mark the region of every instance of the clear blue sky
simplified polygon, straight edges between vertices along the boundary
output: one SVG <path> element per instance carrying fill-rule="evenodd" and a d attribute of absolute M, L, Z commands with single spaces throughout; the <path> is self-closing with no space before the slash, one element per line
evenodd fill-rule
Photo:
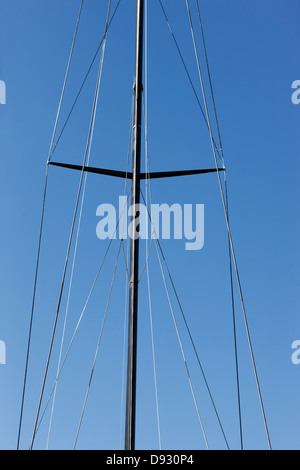
<path fill-rule="evenodd" d="M 250 328 L 273 449 L 299 449 L 299 367 L 291 362 L 292 342 L 299 339 L 299 140 L 300 106 L 291 103 L 292 81 L 300 80 L 299 57 L 299 22 L 300 8 L 298 0 L 273 1 L 204 0 L 200 3 L 222 135 L 229 190 L 231 225 Z M 1 105 L 0 238 L 0 339 L 6 343 L 7 363 L 0 366 L 0 449 L 12 449 L 16 447 L 46 160 L 80 1 L 75 0 L 0 0 L 0 77 L 7 85 L 7 105 Z M 216 174 L 152 182 L 153 202 L 205 204 L 205 245 L 199 252 L 185 252 L 184 241 L 163 241 L 162 245 L 171 271 L 231 448 L 239 448 L 239 438 L 226 229 Z M 148 1 L 148 133 L 151 170 L 214 167 L 208 134 L 157 0 Z M 29 446 L 49 343 L 78 183 L 79 174 L 50 167 L 45 222 L 21 444 L 22 449 Z M 123 0 L 108 36 L 90 165 L 125 170 L 126 162 L 133 79 L 135 27 L 135 2 Z M 169 308 L 154 247 L 149 261 L 162 447 L 168 449 L 203 449 L 204 445 Z M 125 278 L 122 253 L 89 398 L 77 448 L 119 449 Z M 113 245 L 59 382 L 49 448 L 72 448 L 103 316 L 118 246 L 117 240 Z M 73 331 L 107 244 L 96 237 L 96 207 L 103 202 L 114 203 L 123 192 L 123 181 L 91 174 L 88 179 L 66 335 L 66 345 Z M 158 445 L 146 274 L 140 282 L 140 299 L 137 419 L 137 448 L 154 448 Z M 63 123 L 103 32 L 108 1 L 87 0 L 84 8 L 59 126 Z M 237 318 L 244 441 L 246 449 L 267 448 L 238 296 L 236 291 Z M 98 58 L 53 159 L 79 165 L 82 161 L 98 63 Z M 211 449 L 225 447 L 173 295 L 172 299 L 201 413 Z M 164 4 L 197 90 L 201 94 L 184 0 L 165 0 Z M 45 394 L 47 398 L 55 377 L 66 301 L 65 291 Z M 49 408 L 37 436 L 35 448 L 45 448 L 49 419 Z M 145 248 L 141 243 L 141 268 L 146 257 Z"/>

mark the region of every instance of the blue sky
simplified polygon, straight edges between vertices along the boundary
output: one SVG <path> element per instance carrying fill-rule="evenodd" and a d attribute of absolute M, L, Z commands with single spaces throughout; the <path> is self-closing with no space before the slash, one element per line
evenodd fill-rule
<path fill-rule="evenodd" d="M 299 59 L 299 1 L 273 1 L 203 0 L 200 4 L 222 136 L 228 181 L 231 226 L 253 344 L 273 449 L 299 449 L 299 366 L 292 364 L 292 342 L 299 339 L 299 142 L 300 106 L 291 102 L 293 80 L 300 80 Z M 43 189 L 48 151 L 80 1 L 71 0 L 0 1 L 0 77 L 7 85 L 7 104 L 1 105 L 0 174 L 1 265 L 0 272 L 0 339 L 6 343 L 6 365 L 0 365 L 0 449 L 12 449 L 16 447 Z M 231 449 L 239 448 L 239 437 L 226 228 L 216 174 L 152 182 L 153 202 L 205 204 L 205 244 L 199 252 L 185 252 L 183 239 L 161 242 L 219 412 Z M 151 170 L 210 168 L 214 166 L 208 133 L 157 0 L 148 1 L 148 141 Z M 21 443 L 21 448 L 29 447 L 48 349 L 79 178 L 79 174 L 51 166 L 46 205 L 45 221 Z M 90 165 L 124 170 L 126 166 L 134 66 L 135 2 L 123 0 L 108 35 Z M 190 449 L 205 448 L 188 383 L 154 247 L 149 263 L 162 447 L 168 449 Z M 119 449 L 126 270 L 121 255 L 94 377 L 77 448 Z M 72 448 L 98 338 L 118 247 L 117 240 L 112 247 L 58 385 L 49 448 Z M 96 238 L 96 207 L 103 202 L 115 204 L 124 190 L 124 182 L 97 175 L 88 176 L 66 335 L 67 346 L 108 243 Z M 137 448 L 158 448 L 158 442 L 146 273 L 140 283 L 139 345 L 137 416 Z M 108 1 L 86 0 L 58 128 L 63 123 L 103 33 Z M 237 290 L 235 285 L 244 443 L 247 449 L 263 449 L 267 447 Z M 52 160 L 80 164 L 83 157 L 99 59 L 98 57 Z M 172 292 L 173 303 L 201 413 L 211 449 L 225 447 Z M 199 96 L 201 92 L 184 0 L 163 2 Z M 55 377 L 66 302 L 64 294 L 45 395 L 46 400 Z M 45 448 L 50 415 L 48 409 L 36 439 L 35 448 Z M 141 269 L 146 258 L 145 246 L 141 243 Z"/>

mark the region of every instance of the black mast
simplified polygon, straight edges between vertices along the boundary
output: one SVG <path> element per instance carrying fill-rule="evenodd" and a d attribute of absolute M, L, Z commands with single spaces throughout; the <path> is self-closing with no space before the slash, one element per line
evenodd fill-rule
<path fill-rule="evenodd" d="M 132 179 L 132 206 L 135 208 L 132 222 L 130 268 L 129 305 L 128 336 L 127 379 L 126 412 L 125 425 L 125 450 L 135 450 L 135 445 L 136 389 L 137 338 L 138 302 L 139 260 L 139 234 L 137 230 L 137 221 L 139 214 L 138 210 L 140 201 L 140 181 L 144 179 L 153 178 L 165 178 L 201 174 L 224 171 L 226 168 L 203 169 L 199 169 L 175 171 L 169 171 L 146 173 L 141 173 L 141 149 L 143 74 L 144 16 L 144 0 L 137 0 L 136 5 L 136 41 L 135 64 L 135 77 L 133 91 L 134 105 L 133 136 L 132 173 L 116 170 L 89 167 L 49 161 L 48 164 L 70 169 L 100 174 L 115 177 Z"/>
<path fill-rule="evenodd" d="M 133 219 L 131 239 L 130 272 L 129 303 L 128 349 L 127 370 L 127 386 L 126 409 L 125 438 L 125 450 L 134 450 L 135 446 L 135 422 L 136 400 L 136 363 L 137 341 L 138 289 L 139 251 L 139 237 L 136 228 L 135 220 L 139 212 L 135 211 L 135 215 Z M 142 82 L 143 74 L 143 66 L 144 0 L 137 0 L 136 15 L 136 46 L 135 69 L 134 94 L 133 146 L 132 181 L 132 205 L 135 209 L 140 202 L 140 172 L 141 150 L 141 130 L 142 108 L 142 98 L 143 86 Z"/>

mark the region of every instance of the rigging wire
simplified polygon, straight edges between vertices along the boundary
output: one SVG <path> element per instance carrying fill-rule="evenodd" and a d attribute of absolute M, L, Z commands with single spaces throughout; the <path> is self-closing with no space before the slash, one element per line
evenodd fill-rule
<path fill-rule="evenodd" d="M 187 321 L 186 317 L 183 310 L 182 305 L 167 263 L 166 258 L 163 251 L 159 240 L 155 234 L 154 226 L 153 229 L 154 237 L 157 242 L 161 255 L 165 265 L 168 276 L 175 294 L 176 299 L 186 328 L 198 363 L 214 410 L 217 419 L 228 450 L 229 450 L 229 446 L 221 420 L 218 412 L 202 365 L 189 327 Z M 147 111 L 146 111 L 147 102 L 145 98 L 145 102 L 143 99 L 144 118 L 145 126 L 145 142 L 146 146 L 145 151 L 145 155 L 146 159 L 145 164 L 146 168 L 145 170 L 148 174 L 148 179 L 146 179 L 146 192 L 148 188 L 147 184 L 149 180 L 149 187 L 150 203 L 152 203 L 151 183 L 149 161 L 148 143 L 147 132 Z M 149 212 L 147 204 L 147 192 L 146 195 L 146 200 L 142 191 L 141 192 L 142 197 L 147 208 L 149 218 L 152 226 L 151 214 Z M 144 269 L 147 268 L 148 270 L 148 264 L 149 260 L 150 250 L 149 250 L 146 262 Z M 145 89 L 147 92 L 147 73 L 146 78 Z M 151 235 L 151 243 L 153 238 Z M 147 60 L 146 65 L 147 67 Z M 146 96 L 147 99 L 147 93 Z"/>
<path fill-rule="evenodd" d="M 163 5 L 162 0 L 158 0 L 160 5 L 167 24 L 174 43 L 180 58 L 186 74 L 189 81 L 199 107 L 203 118 L 206 125 L 209 131 L 209 125 L 203 108 L 201 104 L 196 90 L 184 59 L 180 48 L 177 40 L 170 23 L 165 9 Z M 213 137 L 212 137 L 216 152 L 221 160 L 221 156 L 218 148 Z"/>
<path fill-rule="evenodd" d="M 40 420 L 38 424 L 36 433 L 37 433 L 42 421 L 54 391 L 56 385 L 61 374 L 63 368 L 65 364 L 67 358 L 69 354 L 79 328 L 91 297 L 96 285 L 98 279 L 102 270 L 116 232 L 118 229 L 119 225 L 124 209 L 123 209 L 116 225 L 116 227 L 108 245 L 104 255 L 101 261 L 101 263 L 91 287 L 86 301 L 80 315 L 76 326 L 70 341 L 64 357 L 61 363 L 60 369 L 52 388 L 46 403 L 42 414 L 41 415 Z M 127 199 L 129 198 L 131 191 L 127 197 Z"/>
<path fill-rule="evenodd" d="M 153 370 L 155 394 L 156 412 L 158 435 L 159 449 L 162 449 L 161 441 L 160 416 L 159 409 L 156 364 L 156 360 L 154 342 L 153 320 L 150 284 L 149 264 L 149 260 L 152 243 L 152 237 L 151 237 L 149 249 L 148 248 L 148 237 L 146 237 L 145 250 L 146 257 L 145 266 L 141 274 L 139 281 L 141 280 L 143 273 L 146 267 L 149 311 L 152 353 Z M 150 170 L 148 144 L 148 132 L 147 128 L 148 118 L 148 0 L 146 0 L 145 9 L 145 84 L 142 96 L 143 111 L 144 119 L 145 145 L 145 172 L 149 173 L 145 181 L 146 201 L 148 200 L 148 185 L 150 185 Z"/>
<path fill-rule="evenodd" d="M 48 161 L 50 161 L 51 156 L 53 149 L 54 140 L 56 133 L 58 122 L 59 117 L 66 86 L 69 73 L 70 66 L 73 54 L 78 29 L 84 0 L 82 0 L 80 6 L 80 8 L 74 35 L 69 58 L 66 72 L 61 96 L 55 123 L 54 130 L 51 142 L 50 149 L 48 157 Z"/>
<path fill-rule="evenodd" d="M 225 198 L 217 162 L 216 153 L 212 132 L 210 120 L 204 88 L 203 80 L 195 38 L 188 0 L 186 0 L 186 4 L 187 8 L 191 31 L 195 53 L 201 86 L 205 109 L 206 116 L 209 128 L 210 137 L 215 165 L 216 167 L 218 180 L 225 217 L 232 255 L 238 286 L 242 308 L 244 321 L 246 329 L 247 336 L 250 352 L 256 383 L 259 399 L 267 439 L 269 448 L 271 451 L 271 445 L 267 422 L 262 397 L 256 365 L 248 323 L 242 291 L 240 279 L 237 264 L 231 232 Z"/>
<path fill-rule="evenodd" d="M 124 254 L 125 266 L 128 277 L 128 269 L 123 241 L 124 227 L 124 215 L 123 215 L 126 205 L 124 205 L 120 218 L 122 217 L 122 227 L 121 231 L 122 235 L 120 241 L 117 257 L 112 278 L 111 285 L 104 316 L 99 337 L 95 354 L 92 368 L 84 402 L 82 412 L 80 418 L 74 445 L 74 450 L 75 450 L 77 443 L 86 406 L 90 388 L 98 354 L 104 326 L 112 291 L 118 262 L 120 253 L 121 247 L 122 246 Z M 124 197 L 126 194 L 127 189 L 128 175 L 129 157 L 132 138 L 133 111 L 133 99 L 132 101 L 131 119 L 130 128 L 129 139 L 127 157 L 126 170 L 126 174 L 124 188 Z M 125 309 L 126 307 L 126 297 L 125 299 Z M 126 315 L 124 324 L 125 326 L 126 320 Z M 122 420 L 122 414 L 121 416 L 121 422 Z"/>
<path fill-rule="evenodd" d="M 79 89 L 65 121 L 63 125 L 59 135 L 56 141 L 55 145 L 53 145 L 52 151 L 48 159 L 48 161 L 50 161 L 53 155 L 62 136 L 71 116 L 78 100 L 86 82 L 92 68 L 100 50 L 102 45 L 105 38 L 105 34 L 104 34 L 99 44 L 90 64 L 85 76 Z M 108 31 L 115 16 L 122 0 L 118 0 L 118 2 L 115 8 L 107 27 L 107 31 Z"/>
<path fill-rule="evenodd" d="M 156 367 L 156 360 L 154 342 L 153 320 L 152 309 L 151 295 L 150 284 L 149 265 L 148 260 L 146 265 L 147 279 L 148 298 L 149 310 L 150 327 L 151 335 L 152 357 L 153 364 L 154 384 L 155 392 L 156 412 L 158 432 L 159 449 L 162 450 L 161 440 L 160 417 L 159 409 L 158 394 L 157 380 Z M 146 240 L 146 246 L 147 244 L 147 238 Z M 147 250 L 146 253 L 147 256 Z"/>
<path fill-rule="evenodd" d="M 123 341 L 123 349 L 122 372 L 121 400 L 120 417 L 120 450 L 122 445 L 122 429 L 123 419 L 124 397 L 125 368 L 125 357 L 126 335 L 127 309 L 128 289 L 128 285 L 130 281 L 130 276 L 128 267 L 129 251 L 129 244 L 127 241 L 127 252 L 125 255 L 124 241 L 123 243 L 124 229 L 124 217 L 123 215 L 122 220 L 121 238 L 124 256 L 126 271 L 125 294 L 124 320 Z M 124 194 L 126 194 L 127 183 L 128 181 L 128 176 L 129 160 L 132 144 L 132 136 L 134 112 L 134 96 L 132 96 L 131 117 L 127 156 L 126 167 L 126 174 L 125 181 Z M 122 215 L 125 208 L 125 204 L 123 208 Z M 126 241 L 127 239 L 127 233 L 126 235 Z"/>
<path fill-rule="evenodd" d="M 152 223 L 152 219 L 147 205 L 147 201 L 144 197 L 142 190 L 141 194 L 149 216 L 151 224 L 153 228 L 155 244 L 160 266 L 161 271 L 166 292 L 177 336 L 181 351 L 187 374 L 188 380 L 197 414 L 198 418 L 202 431 L 205 443 L 208 450 L 209 450 L 209 447 L 201 416 L 200 415 L 198 404 L 196 399 L 190 375 L 184 351 L 176 320 L 174 314 L 173 308 L 170 297 L 162 265 L 159 251 L 157 245 L 157 236 L 155 232 L 155 229 Z M 155 381 L 156 402 L 157 412 L 157 417 L 159 433 L 159 443 L 161 447 L 160 433 L 157 390 L 155 361 L 154 348 L 153 331 L 152 320 L 151 305 L 149 281 L 148 259 L 146 264 L 147 270 L 149 306 L 150 313 L 151 333 L 152 346 Z M 148 187 L 147 181 L 149 184 L 149 190 L 150 204 L 152 203 L 151 184 L 150 179 L 149 156 L 148 152 L 147 129 L 147 120 L 144 106 L 145 137 L 145 141 L 146 149 L 145 147 L 146 170 L 148 173 L 148 177 L 146 180 L 146 191 Z"/>
<path fill-rule="evenodd" d="M 124 223 L 124 218 L 123 214 L 126 207 L 126 201 L 117 222 L 116 227 L 107 248 L 91 288 L 83 309 L 80 316 L 78 321 L 74 332 L 61 365 L 57 373 L 56 379 L 49 396 L 44 409 L 38 425 L 36 430 L 38 430 L 43 418 L 46 411 L 51 398 L 57 385 L 58 380 L 61 373 L 64 365 L 69 353 L 77 332 L 81 323 L 84 314 L 98 279 L 107 256 L 113 240 L 120 224 L 121 217 L 122 219 L 122 226 Z M 124 198 L 127 191 L 128 176 L 127 178 L 128 171 L 130 149 L 132 137 L 133 108 L 133 104 L 132 103 L 131 120 L 130 127 L 128 148 L 127 155 L 126 172 L 124 188 Z M 131 189 L 129 193 L 126 197 L 127 202 L 131 193 Z M 125 259 L 125 265 L 127 270 L 127 264 Z M 121 230 L 122 235 L 123 233 L 123 226 Z M 123 238 L 122 240 L 121 240 L 123 245 Z"/>
<path fill-rule="evenodd" d="M 172 276 L 164 253 L 160 242 L 154 231 L 154 235 L 156 239 L 166 270 L 180 310 L 185 326 L 193 348 L 200 370 L 211 402 L 219 425 L 222 434 L 226 445 L 227 449 L 230 450 L 228 442 L 221 420 L 207 379 L 194 341 L 188 324 L 187 319 L 182 306 L 174 281 Z M 141 194 L 146 206 L 146 201 L 144 196 L 141 191 Z M 147 207 L 148 215 L 151 221 L 150 213 Z"/>
<path fill-rule="evenodd" d="M 217 170 L 220 187 L 225 214 L 226 221 L 228 233 L 230 262 L 231 279 L 232 277 L 231 257 L 233 257 L 234 265 L 238 282 L 244 317 L 250 349 L 258 390 L 262 411 L 265 424 L 269 447 L 271 447 L 267 425 L 262 400 L 260 388 L 258 380 L 252 347 L 244 305 L 243 299 L 237 267 L 229 224 L 228 201 L 227 188 L 226 177 L 224 174 L 225 180 L 225 197 L 223 191 L 221 181 L 220 183 L 219 171 Z M 39 243 L 38 250 L 38 257 L 37 264 L 38 264 L 40 249 L 42 228 L 43 224 L 44 211 L 46 195 L 47 180 L 48 174 L 48 163 L 53 154 L 60 139 L 63 131 L 66 125 L 73 110 L 80 93 L 82 89 L 88 74 L 87 73 L 86 77 L 73 106 L 65 123 L 62 131 L 54 147 L 53 146 L 54 139 L 56 134 L 58 119 L 60 114 L 60 110 L 65 87 L 66 83 L 66 79 L 65 80 L 62 93 L 58 111 L 51 143 L 47 165 L 45 186 L 43 202 L 41 223 Z M 197 97 L 197 100 L 199 104 L 209 130 L 212 143 L 215 161 L 216 163 L 216 151 L 220 158 L 220 155 L 213 138 L 211 128 L 210 119 L 208 114 L 205 96 L 204 95 L 205 108 L 206 114 L 206 118 Z M 202 92 L 204 92 L 197 52 L 196 47 L 192 23 L 191 26 L 195 50 L 197 58 L 198 66 L 202 88 Z M 149 297 L 149 303 L 150 301 L 149 276 L 148 271 L 148 262 L 150 253 L 151 243 L 148 254 L 146 258 L 146 263 L 143 272 L 147 268 L 148 289 Z M 21 414 L 19 430 L 18 443 L 18 449 L 19 445 L 22 417 L 24 397 L 25 393 L 25 383 L 22 400 Z M 207 444 L 206 438 L 199 412 L 196 400 L 194 394 L 192 386 L 191 388 L 198 414 L 206 443 Z M 77 200 L 76 209 L 74 214 L 73 225 L 71 231 L 72 234 L 75 221 L 79 199 L 78 200 L 81 190 L 81 180 L 80 182 L 80 189 Z M 220 149 L 222 156 L 223 164 L 224 162 L 223 152 L 219 129 L 218 120 L 217 125 L 219 137 Z M 115 269 L 116 270 L 118 260 L 120 251 L 122 245 L 124 251 L 123 239 L 121 239 Z M 168 296 L 169 302 L 175 324 L 177 335 L 179 334 L 177 328 L 169 295 Z M 26 362 L 25 377 L 25 382 L 26 382 L 27 369 L 29 353 L 29 345 L 28 350 Z M 184 352 L 182 349 L 183 356 L 189 379 L 190 381 L 190 377 L 186 361 L 185 360 Z M 162 272 L 167 293 L 168 295 L 168 292 L 162 267 L 160 257 L 159 258 Z M 34 299 L 35 297 L 35 293 L 37 276 L 38 266 L 37 266 L 35 279 L 34 290 Z M 76 27 L 76 35 L 79 22 L 83 0 L 81 3 L 80 12 Z M 50 356 L 54 337 L 53 335 L 51 342 L 49 354 L 48 358 L 50 361 Z M 72 236 L 69 241 L 69 244 L 67 252 L 67 259 L 69 256 L 69 251 L 71 243 Z M 71 59 L 71 55 L 68 64 L 66 78 L 69 70 Z M 155 241 L 156 245 L 156 249 L 159 255 L 158 247 L 160 244 Z M 75 35 L 74 38 L 71 52 L 73 53 L 73 49 L 75 41 Z M 32 319 L 31 317 L 30 326 L 30 337 L 31 335 Z M 103 324 L 101 330 L 99 343 L 102 336 Z M 79 428 L 76 436 L 75 447 L 77 441 L 79 430 Z M 119 0 L 118 4 L 114 13 L 115 14 L 121 0 Z M 66 267 L 67 263 L 66 263 L 63 278 L 63 282 L 64 280 Z M 91 381 L 93 373 L 93 370 L 92 371 L 89 386 L 90 386 Z M 98 344 L 96 355 L 98 355 L 99 342 Z M 38 419 L 38 414 L 37 416 L 35 426 L 36 427 Z M 94 58 L 94 61 L 99 51 L 99 48 Z M 61 291 L 59 301 L 59 305 L 60 303 L 61 297 L 62 291 Z M 181 51 L 178 48 L 178 50 L 182 59 Z M 81 423 L 83 414 L 82 414 L 79 427 L 80 428 Z M 151 321 L 151 329 L 152 327 L 152 318 L 150 313 Z M 34 433 L 32 443 L 32 446 L 35 435 L 35 430 Z M 189 11 L 188 1 L 186 0 L 187 6 Z M 84 193 L 83 191 L 82 202 L 83 204 Z M 46 371 L 49 364 L 47 360 Z M 240 428 L 241 426 L 241 413 L 240 415 Z M 180 335 L 178 338 L 181 346 Z M 177 42 L 174 35 L 175 45 Z M 159 1 L 163 9 L 161 0 L 159 0 Z M 201 26 L 202 35 L 203 35 L 202 24 Z M 214 102 L 215 114 L 216 112 L 215 104 Z M 90 142 L 88 146 L 90 152 Z M 40 399 L 39 409 L 40 409 L 41 401 Z M 93 367 L 95 366 L 96 356 Z M 72 273 L 71 280 L 73 276 L 73 268 Z M 242 444 L 242 435 L 241 437 L 241 446 Z M 94 127 L 94 119 L 92 125 Z M 80 219 L 81 221 L 81 211 L 80 213 Z M 76 240 L 76 246 L 77 248 L 77 238 Z M 191 81 L 192 86 L 194 90 L 194 87 Z M 126 256 L 125 258 L 125 265 L 126 263 Z M 189 21 L 191 22 L 191 16 Z M 83 166 L 84 168 L 85 164 L 84 162 Z M 149 187 L 150 185 L 150 179 L 149 181 Z M 80 223 L 79 223 L 78 227 L 79 229 Z M 76 247 L 74 252 L 76 253 Z M 235 318 L 234 320 L 234 326 L 235 324 Z M 56 326 L 56 320 L 55 322 L 55 328 Z M 153 341 L 153 335 L 152 337 L 152 343 Z M 61 358 L 61 352 L 60 354 L 60 360 Z M 107 34 L 108 27 L 106 31 Z M 42 389 L 43 391 L 44 383 Z M 112 18 L 109 24 L 110 25 Z M 172 29 L 171 31 L 173 36 Z M 92 136 L 90 141 L 91 143 Z M 88 162 L 89 155 L 87 160 Z M 89 74 L 90 68 L 88 72 Z M 212 84 L 211 89 L 212 91 Z M 105 316 L 106 318 L 106 311 Z M 198 0 L 197 1 L 198 6 Z M 208 61 L 207 64 L 208 67 Z M 85 188 L 85 182 L 84 185 Z M 125 257 L 125 251 L 124 254 Z M 57 379 L 56 382 L 57 385 Z M 84 406 L 85 409 L 85 403 Z"/>
<path fill-rule="evenodd" d="M 204 53 L 212 100 L 219 143 L 221 155 L 223 163 L 224 175 L 224 180 L 225 198 L 227 215 L 229 220 L 229 210 L 228 191 L 227 180 L 224 157 L 223 148 L 220 129 L 214 93 L 207 51 L 205 38 L 198 0 L 196 0 L 197 11 Z M 240 440 L 241 450 L 243 450 L 243 439 L 242 418 L 241 405 L 240 388 L 239 371 L 238 354 L 235 311 L 234 292 L 233 283 L 232 260 L 231 248 L 230 243 L 229 234 L 228 237 L 229 267 L 230 276 L 231 296 L 234 342 L 235 362 L 237 394 L 238 408 L 239 424 Z"/>
<path fill-rule="evenodd" d="M 66 308 L 65 317 L 63 327 L 59 356 L 57 370 L 57 374 L 59 372 L 63 346 L 64 342 L 65 332 L 68 314 L 70 297 L 72 287 L 74 271 L 77 252 L 78 243 L 81 224 L 82 217 L 83 207 L 85 196 L 87 176 L 87 173 L 85 173 L 82 193 L 78 224 L 74 250 L 73 259 L 68 292 Z M 52 406 L 49 425 L 46 449 L 48 449 L 54 409 L 56 394 L 57 386 L 57 382 L 54 390 Z M 106 43 L 106 36 L 103 42 L 100 62 L 101 66 L 99 88 L 100 88 L 101 77 L 102 75 L 104 55 Z M 94 131 L 96 112 L 95 113 L 91 134 L 91 138 L 90 141 L 92 142 Z M 89 165 L 91 149 L 91 144 L 89 147 L 87 159 L 87 166 Z M 98 102 L 99 93 L 97 97 L 97 102 Z M 97 108 L 97 103 L 96 104 L 96 110 Z M 110 11 L 110 4 L 109 9 Z M 108 15 L 109 17 L 109 10 Z"/>
<path fill-rule="evenodd" d="M 156 359 L 154 343 L 153 317 L 152 312 L 152 307 L 151 294 L 150 285 L 149 262 L 149 258 L 150 250 L 147 254 L 147 238 L 146 240 L 146 262 L 145 266 L 147 277 L 148 302 L 149 308 L 149 312 L 150 328 L 151 336 L 152 358 L 153 365 L 154 385 L 155 392 L 156 414 L 157 421 L 158 435 L 159 449 L 161 450 L 162 446 L 161 445 L 161 440 L 160 417 L 159 409 L 158 392 L 157 379 L 156 366 Z M 146 189 L 146 198 L 147 196 L 147 187 Z"/>
<path fill-rule="evenodd" d="M 130 278 L 128 266 L 127 257 L 125 250 L 124 243 L 123 244 L 123 239 L 121 239 L 122 244 L 122 248 L 124 259 L 125 266 L 127 278 L 129 280 Z"/>
<path fill-rule="evenodd" d="M 17 450 L 19 450 L 20 441 L 22 424 L 23 412 L 27 379 L 31 339 L 33 320 L 35 301 L 38 272 L 39 266 L 40 252 L 42 237 L 45 208 L 48 177 L 48 163 L 52 151 L 54 140 L 55 138 L 63 100 L 67 83 L 69 72 L 74 50 L 77 34 L 83 6 L 84 0 L 82 0 L 80 6 L 79 12 L 77 20 L 69 57 L 66 71 L 59 103 L 52 136 L 48 154 L 48 159 L 46 167 L 46 171 L 44 188 L 42 204 L 42 208 L 40 226 L 38 244 L 36 265 L 33 292 L 31 312 L 30 320 L 29 333 L 26 357 L 25 370 L 21 405 L 17 444 Z"/>
<path fill-rule="evenodd" d="M 142 191 L 141 190 L 141 194 L 149 216 L 151 224 L 153 228 L 155 244 L 162 276 L 172 316 L 173 321 L 177 336 L 186 370 L 189 384 L 191 391 L 198 418 L 202 431 L 207 450 L 209 450 L 209 446 L 203 424 L 200 414 L 192 383 L 182 343 L 178 328 L 173 309 L 163 269 L 160 254 L 158 248 L 157 239 L 157 235 L 155 231 L 146 201 Z M 152 200 L 151 192 L 150 177 L 149 164 L 149 160 L 146 156 L 147 160 L 148 176 L 149 183 L 150 201 Z M 151 320 L 151 326 L 152 346 L 153 344 L 152 316 L 150 316 Z M 157 397 L 157 387 L 156 389 L 156 399 Z M 148 149 L 145 154 L 148 155 Z M 147 267 L 148 269 L 148 262 Z"/>
<path fill-rule="evenodd" d="M 128 145 L 127 153 L 126 168 L 125 177 L 124 192 L 124 196 L 126 195 L 127 189 L 128 177 L 129 163 L 130 151 L 132 144 L 132 131 L 133 127 L 134 105 L 134 100 L 132 96 L 131 116 L 130 125 L 130 127 Z M 125 252 L 124 243 L 123 241 L 124 237 L 124 226 L 125 216 L 124 212 L 126 208 L 125 204 L 122 211 L 122 219 L 121 238 L 125 264 L 128 280 L 130 278 L 127 260 Z M 127 238 L 127 233 L 126 235 L 126 240 Z"/>
<path fill-rule="evenodd" d="M 155 244 L 157 252 L 160 267 L 167 296 L 172 316 L 176 332 L 180 347 L 183 359 L 186 369 L 188 379 L 195 406 L 201 427 L 207 450 L 209 450 L 209 446 L 204 428 L 202 419 L 200 415 L 199 409 L 195 395 L 189 371 L 188 366 L 183 347 L 176 320 L 175 317 L 171 301 L 167 285 L 163 269 L 156 239 L 155 240 Z"/>
<path fill-rule="evenodd" d="M 88 134 L 80 179 L 74 211 L 72 223 L 69 238 L 65 261 L 63 273 L 57 306 L 52 333 L 48 355 L 44 375 L 41 392 L 39 400 L 37 412 L 34 427 L 30 448 L 31 450 L 33 447 L 39 416 L 48 371 L 54 340 L 56 330 L 60 307 L 62 297 L 66 274 L 73 235 L 81 191 L 83 182 L 84 172 L 84 168 L 86 164 L 88 154 L 91 143 L 94 124 L 99 93 L 99 89 L 102 69 L 102 61 L 103 57 L 101 56 L 100 64 L 98 74 L 92 110 Z M 107 19 L 104 36 L 106 40 L 107 28 L 108 21 Z M 109 1 L 109 10 L 110 11 L 111 0 Z"/>
<path fill-rule="evenodd" d="M 145 171 L 147 175 L 147 178 L 145 178 L 146 198 L 147 201 L 147 190 L 148 184 L 147 179 L 150 180 L 150 175 L 148 159 L 148 151 L 147 128 L 147 80 L 146 78 L 145 85 L 145 90 L 142 96 L 143 102 L 142 101 L 143 106 L 143 110 L 145 130 Z M 148 265 L 153 240 L 151 236 L 149 247 L 149 250 L 147 246 L 148 245 L 146 237 L 146 249 L 147 250 L 145 263 L 143 268 L 139 277 L 139 282 L 140 282 L 146 269 Z M 145 71 L 147 71 L 147 55 L 145 58 Z M 147 73 L 144 74 L 147 76 Z M 146 95 L 146 99 L 145 97 L 144 95 Z"/>
<path fill-rule="evenodd" d="M 151 238 L 150 242 L 147 255 L 146 258 L 144 266 L 139 277 L 139 282 L 140 282 L 146 269 L 149 259 L 152 246 L 152 240 Z"/>
<path fill-rule="evenodd" d="M 125 277 L 125 291 L 124 314 L 124 318 L 123 339 L 122 372 L 122 377 L 121 396 L 120 419 L 120 451 L 122 447 L 122 429 L 123 419 L 124 397 L 124 392 L 125 374 L 126 342 L 126 335 L 127 313 L 128 290 L 129 279 L 128 276 L 128 272 Z M 127 253 L 126 258 L 128 261 L 129 255 L 129 243 L 127 243 Z"/>
<path fill-rule="evenodd" d="M 230 450 L 227 438 L 218 412 L 211 392 L 209 385 L 207 381 L 206 376 L 197 351 L 190 329 L 188 325 L 185 313 L 184 313 L 182 305 L 180 301 L 179 296 L 172 277 L 164 254 L 159 240 L 158 241 L 158 246 L 162 256 L 166 269 L 169 278 L 179 307 L 192 345 L 195 355 L 203 377 L 210 399 L 217 419 L 226 445 L 227 449 Z"/>
<path fill-rule="evenodd" d="M 115 278 L 116 271 L 120 253 L 122 243 L 122 239 L 119 244 L 119 247 L 115 264 L 110 289 L 106 306 L 104 316 L 101 327 L 100 333 L 97 344 L 96 350 L 92 367 L 89 380 L 87 389 L 81 414 L 75 439 L 74 446 L 75 451 L 81 427 L 84 414 L 86 407 L 88 397 L 91 386 L 92 380 L 94 373 L 96 363 L 99 351 L 100 344 L 102 337 L 105 322 L 107 315 L 110 300 Z"/>

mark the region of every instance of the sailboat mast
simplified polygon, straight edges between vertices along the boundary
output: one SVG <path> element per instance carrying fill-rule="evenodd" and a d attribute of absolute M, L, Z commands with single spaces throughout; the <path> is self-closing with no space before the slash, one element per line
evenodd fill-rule
<path fill-rule="evenodd" d="M 139 266 L 139 239 L 137 231 L 136 221 L 138 214 L 136 210 L 140 201 L 140 174 L 141 152 L 142 106 L 143 78 L 143 45 L 144 23 L 144 0 L 137 0 L 136 13 L 136 53 L 135 60 L 134 103 L 133 138 L 132 174 L 132 205 L 135 209 L 132 224 L 130 266 L 129 307 L 127 375 L 126 417 L 125 428 L 125 450 L 134 450 L 135 446 L 135 425 L 136 403 L 136 373 L 137 351 L 138 290 Z"/>

